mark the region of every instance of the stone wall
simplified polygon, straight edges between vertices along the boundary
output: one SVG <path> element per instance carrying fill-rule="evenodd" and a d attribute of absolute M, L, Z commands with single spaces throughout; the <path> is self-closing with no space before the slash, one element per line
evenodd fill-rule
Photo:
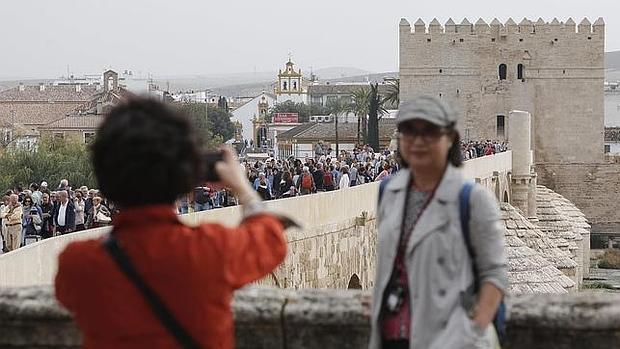
<path fill-rule="evenodd" d="M 620 163 L 600 163 L 598 164 L 552 164 L 536 165 L 536 170 L 538 174 L 540 183 L 569 199 L 583 212 L 591 223 L 593 232 L 613 231 L 620 232 L 620 188 Z"/>
<path fill-rule="evenodd" d="M 341 348 L 359 349 L 367 346 L 369 335 L 369 322 L 371 298 L 368 291 L 304 290 L 281 290 L 270 288 L 247 288 L 236 292 L 234 304 L 236 348 L 305 348 L 310 349 Z M 608 294 L 579 294 L 575 295 L 536 295 L 516 297 L 508 301 L 507 342 L 504 349 L 559 349 L 578 348 L 601 349 L 616 348 L 620 340 L 620 296 Z M 0 289 L 0 348 L 32 348 L 36 349 L 79 348 L 81 343 L 80 334 L 70 315 L 56 303 L 49 287 L 32 287 L 13 289 Z"/>

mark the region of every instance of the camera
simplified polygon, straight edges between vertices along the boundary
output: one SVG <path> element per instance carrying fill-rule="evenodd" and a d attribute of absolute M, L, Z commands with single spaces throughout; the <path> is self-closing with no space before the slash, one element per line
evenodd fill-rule
<path fill-rule="evenodd" d="M 217 162 L 224 161 L 223 153 L 220 151 L 215 152 L 206 152 L 203 157 L 205 172 L 203 178 L 204 182 L 219 182 L 220 179 L 216 171 L 215 166 Z"/>

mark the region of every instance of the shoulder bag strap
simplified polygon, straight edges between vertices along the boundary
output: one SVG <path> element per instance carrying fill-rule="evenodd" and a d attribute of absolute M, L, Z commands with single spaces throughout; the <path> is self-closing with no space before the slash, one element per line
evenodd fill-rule
<path fill-rule="evenodd" d="M 153 312 L 161 323 L 184 349 L 197 349 L 201 347 L 198 344 L 178 321 L 170 311 L 163 303 L 158 296 L 145 282 L 140 276 L 132 264 L 129 258 L 119 245 L 112 232 L 103 244 L 106 250 L 122 271 L 132 283 L 137 288 L 147 301 Z"/>

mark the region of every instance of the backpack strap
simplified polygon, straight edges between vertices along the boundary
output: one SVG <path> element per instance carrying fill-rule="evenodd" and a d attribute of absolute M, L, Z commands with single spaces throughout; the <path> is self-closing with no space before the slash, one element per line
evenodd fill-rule
<path fill-rule="evenodd" d="M 391 176 L 389 176 L 387 177 L 381 181 L 380 180 L 379 193 L 378 200 L 380 203 L 382 198 L 386 187 L 391 178 Z"/>
<path fill-rule="evenodd" d="M 111 232 L 107 239 L 103 241 L 103 246 L 125 275 L 139 291 L 145 299 L 160 322 L 176 340 L 179 345 L 184 349 L 200 349 L 199 345 L 179 322 L 169 309 L 167 308 L 153 289 L 149 287 L 139 274 L 131 262 L 128 255 L 124 252 Z"/>
<path fill-rule="evenodd" d="M 477 265 L 475 259 L 476 255 L 471 241 L 470 228 L 469 230 L 470 212 L 469 206 L 471 194 L 474 187 L 475 183 L 467 181 L 463 186 L 459 194 L 459 207 L 461 226 L 463 236 L 468 253 L 472 261 L 472 265 L 474 280 L 474 288 L 476 292 L 479 287 L 479 275 Z"/>

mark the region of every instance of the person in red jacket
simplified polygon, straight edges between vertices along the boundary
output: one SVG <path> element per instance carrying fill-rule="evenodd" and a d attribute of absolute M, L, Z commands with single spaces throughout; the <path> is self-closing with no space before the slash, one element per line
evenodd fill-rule
<path fill-rule="evenodd" d="M 283 231 L 292 221 L 265 211 L 260 199 L 245 177 L 234 152 L 223 148 L 224 160 L 216 163 L 216 171 L 224 185 L 232 190 L 243 205 L 244 220 L 235 228 L 213 223 L 188 227 L 177 219 L 174 204 L 178 197 L 188 192 L 202 180 L 203 164 L 198 138 L 189 121 L 159 102 L 143 99 L 134 99 L 112 109 L 99 129 L 92 147 L 94 171 L 103 194 L 120 207 L 111 235 L 98 240 L 89 240 L 70 243 L 59 257 L 55 286 L 56 297 L 72 314 L 83 335 L 83 348 L 180 348 L 180 341 L 155 312 L 151 303 L 122 270 L 107 249 L 107 241 L 113 240 L 127 256 L 140 278 L 157 296 L 196 345 L 201 348 L 234 348 L 234 326 L 230 300 L 235 290 L 268 274 L 285 259 L 286 243 Z"/>

